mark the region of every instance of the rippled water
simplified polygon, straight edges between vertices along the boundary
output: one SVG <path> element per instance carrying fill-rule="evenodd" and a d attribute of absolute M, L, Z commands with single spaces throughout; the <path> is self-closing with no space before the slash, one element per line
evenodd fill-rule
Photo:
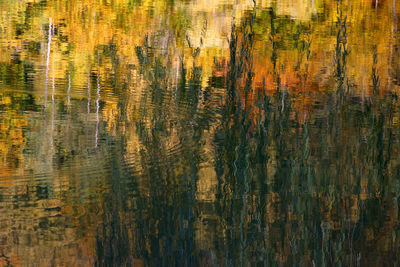
<path fill-rule="evenodd" d="M 0 266 L 11 266 L 361 266 L 399 266 L 400 236 L 399 212 L 400 176 L 400 34 L 400 4 L 395 0 L 342 0 L 218 1 L 62 0 L 46 1 L 24 0 L 0 0 Z"/>

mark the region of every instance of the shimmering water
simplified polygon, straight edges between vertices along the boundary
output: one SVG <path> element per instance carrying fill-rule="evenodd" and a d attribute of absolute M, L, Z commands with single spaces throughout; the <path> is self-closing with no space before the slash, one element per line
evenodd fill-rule
<path fill-rule="evenodd" d="M 61 0 L 47 1 L 25 0 L 0 0 L 0 266 L 368 266 L 400 266 L 399 196 L 400 192 L 400 3 L 395 0 L 339 0 L 219 1 Z"/>

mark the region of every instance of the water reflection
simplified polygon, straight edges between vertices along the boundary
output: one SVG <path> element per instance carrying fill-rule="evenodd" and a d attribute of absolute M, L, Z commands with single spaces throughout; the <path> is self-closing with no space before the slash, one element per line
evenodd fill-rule
<path fill-rule="evenodd" d="M 393 1 L 322 1 L 202 2 L 158 1 L 154 2 L 116 1 L 106 2 L 46 1 L 1 1 L 0 74 L 0 210 L 0 265 L 180 266 L 307 265 L 399 265 L 399 165 L 398 46 L 397 17 L 400 11 Z"/>

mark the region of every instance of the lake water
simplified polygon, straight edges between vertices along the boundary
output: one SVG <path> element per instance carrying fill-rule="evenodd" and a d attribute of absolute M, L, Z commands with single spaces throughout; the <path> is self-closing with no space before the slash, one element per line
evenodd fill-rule
<path fill-rule="evenodd" d="M 57 0 L 47 1 L 25 0 L 0 0 L 0 266 L 399 266 L 400 262 L 400 3 L 396 0 L 265 0 L 261 1 L 123 0 Z"/>

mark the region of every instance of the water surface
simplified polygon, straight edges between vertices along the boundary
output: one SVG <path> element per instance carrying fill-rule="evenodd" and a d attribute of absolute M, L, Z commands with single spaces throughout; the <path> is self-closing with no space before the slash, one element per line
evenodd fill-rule
<path fill-rule="evenodd" d="M 399 209 L 400 199 L 400 34 L 400 4 L 395 0 L 341 0 L 219 1 L 61 0 L 46 1 L 24 0 L 0 0 L 0 265 L 9 266 L 356 266 L 399 266 L 400 236 Z"/>

